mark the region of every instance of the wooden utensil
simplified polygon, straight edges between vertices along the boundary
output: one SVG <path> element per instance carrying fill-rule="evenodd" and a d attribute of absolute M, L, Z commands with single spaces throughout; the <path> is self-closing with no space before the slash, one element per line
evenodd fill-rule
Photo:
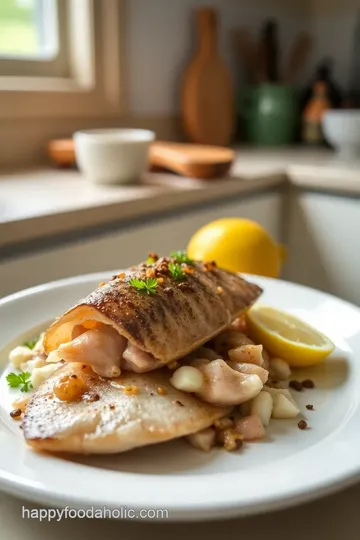
<path fill-rule="evenodd" d="M 306 63 L 310 55 L 313 45 L 313 39 L 310 34 L 304 32 L 300 32 L 296 37 L 292 44 L 290 50 L 287 64 L 285 68 L 284 75 L 284 82 L 288 84 L 293 84 L 295 81 L 297 76 Z"/>
<path fill-rule="evenodd" d="M 272 20 L 267 20 L 262 26 L 260 32 L 257 49 L 256 67 L 258 75 L 258 79 L 260 83 L 278 82 L 278 57 L 277 34 L 277 22 Z"/>
<path fill-rule="evenodd" d="M 234 32 L 234 46 L 236 54 L 240 56 L 244 65 L 246 76 L 246 80 L 251 84 L 257 84 L 259 81 L 257 66 L 256 46 L 252 37 L 250 30 L 246 28 L 240 28 Z"/>
<path fill-rule="evenodd" d="M 262 62 L 264 75 L 267 82 L 271 82 L 273 83 L 278 82 L 279 75 L 278 74 L 278 51 L 277 22 L 274 20 L 266 20 L 262 28 L 260 40 L 262 44 L 260 51 L 260 61 Z"/>
<path fill-rule="evenodd" d="M 181 100 L 181 112 L 184 128 L 189 140 L 194 143 L 226 146 L 230 143 L 235 125 L 235 115 L 234 92 L 231 76 L 226 64 L 220 55 L 217 46 L 217 38 L 218 22 L 216 12 L 211 8 L 201 8 L 196 11 L 198 40 L 197 50 L 184 73 Z"/>
<path fill-rule="evenodd" d="M 151 145 L 149 156 L 150 167 L 160 168 L 172 171 L 184 176 L 189 177 L 203 179 L 209 179 L 224 176 L 229 170 L 235 158 L 235 154 L 233 150 L 223 147 L 204 145 L 187 144 L 157 141 Z"/>

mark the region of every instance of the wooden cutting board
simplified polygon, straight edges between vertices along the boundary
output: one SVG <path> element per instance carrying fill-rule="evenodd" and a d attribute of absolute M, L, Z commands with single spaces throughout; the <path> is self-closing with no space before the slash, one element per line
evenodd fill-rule
<path fill-rule="evenodd" d="M 150 145 L 149 154 L 149 168 L 151 169 L 172 171 L 183 176 L 202 179 L 208 179 L 220 177 L 226 175 L 234 161 L 235 155 L 234 151 L 228 148 L 215 146 L 186 144 L 161 141 L 156 141 Z M 74 143 L 72 139 L 51 140 L 47 146 L 48 154 L 52 162 L 62 167 L 71 167 L 76 165 L 75 152 Z"/>
<path fill-rule="evenodd" d="M 72 139 L 55 139 L 48 142 L 46 150 L 49 157 L 51 161 L 60 167 L 74 167 L 76 162 L 75 158 L 75 154 L 74 143 Z"/>
<path fill-rule="evenodd" d="M 230 143 L 235 125 L 234 87 L 228 67 L 218 51 L 217 43 L 218 19 L 215 9 L 203 7 L 196 10 L 197 34 L 197 48 L 184 73 L 183 77 L 181 97 L 181 114 L 185 131 L 189 141 L 200 144 L 208 144 L 226 146 Z"/>
<path fill-rule="evenodd" d="M 234 160 L 235 154 L 230 148 L 205 145 L 185 144 L 157 141 L 151 145 L 149 156 L 150 167 L 169 170 L 181 175 L 194 178 L 205 179 L 218 178 L 227 174 Z"/>

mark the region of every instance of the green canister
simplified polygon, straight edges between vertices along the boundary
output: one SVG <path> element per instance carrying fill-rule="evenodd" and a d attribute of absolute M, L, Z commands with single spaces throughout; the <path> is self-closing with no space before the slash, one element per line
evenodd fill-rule
<path fill-rule="evenodd" d="M 239 100 L 239 113 L 243 119 L 244 128 L 246 139 L 250 144 L 268 146 L 277 146 L 288 145 L 294 142 L 296 135 L 296 131 L 299 125 L 299 107 L 296 92 L 292 86 L 273 84 L 262 84 L 262 85 L 251 87 L 245 92 L 245 99 Z"/>

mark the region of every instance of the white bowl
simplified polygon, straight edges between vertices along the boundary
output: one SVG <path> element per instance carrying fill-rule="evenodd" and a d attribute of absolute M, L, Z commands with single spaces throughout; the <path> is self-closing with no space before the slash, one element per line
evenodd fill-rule
<path fill-rule="evenodd" d="M 155 133 L 149 130 L 135 129 L 117 129 L 97 129 L 78 131 L 73 136 L 75 147 L 75 152 L 77 164 L 81 172 L 90 180 L 96 183 L 124 184 L 136 181 L 147 168 L 149 145 L 155 138 Z"/>
<path fill-rule="evenodd" d="M 340 154 L 342 156 L 346 158 L 359 157 L 360 155 L 360 110 L 330 110 L 324 113 L 322 120 L 323 131 L 326 139 Z"/>

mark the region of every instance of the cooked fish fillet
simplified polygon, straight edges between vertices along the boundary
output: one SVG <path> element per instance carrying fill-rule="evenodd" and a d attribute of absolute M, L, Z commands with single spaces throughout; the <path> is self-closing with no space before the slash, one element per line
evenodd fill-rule
<path fill-rule="evenodd" d="M 215 420 L 228 414 L 231 409 L 211 406 L 190 395 L 175 389 L 169 382 L 171 373 L 167 368 L 146 374 L 125 373 L 117 379 L 102 379 L 86 366 L 79 363 L 68 363 L 59 369 L 40 386 L 27 406 L 22 425 L 25 438 L 29 444 L 37 449 L 49 451 L 88 454 L 104 454 L 124 452 L 134 448 L 158 443 L 191 434 L 212 425 Z M 87 392 L 84 397 L 90 397 L 90 401 L 82 400 L 70 402 L 60 401 L 53 393 L 54 384 L 62 378 L 70 375 L 78 377 L 85 381 Z M 130 390 L 127 394 L 126 387 L 136 386 Z"/>
<path fill-rule="evenodd" d="M 194 272 L 186 275 L 186 280 L 177 282 L 169 272 L 162 274 L 161 269 L 169 263 L 169 259 L 163 259 L 151 266 L 141 265 L 121 278 L 116 277 L 104 285 L 99 287 L 88 296 L 70 309 L 50 326 L 45 335 L 44 344 L 47 354 L 73 339 L 72 332 L 77 325 L 88 325 L 96 321 L 112 327 L 132 345 L 149 354 L 154 361 L 153 366 L 142 370 L 155 369 L 162 365 L 184 356 L 202 345 L 224 329 L 230 322 L 243 313 L 262 295 L 262 289 L 255 284 L 246 281 L 236 274 L 213 267 L 210 272 L 203 263 L 197 262 L 190 268 Z M 155 272 L 163 281 L 157 285 L 155 294 L 142 294 L 129 282 L 131 278 L 145 279 L 149 271 Z"/>

